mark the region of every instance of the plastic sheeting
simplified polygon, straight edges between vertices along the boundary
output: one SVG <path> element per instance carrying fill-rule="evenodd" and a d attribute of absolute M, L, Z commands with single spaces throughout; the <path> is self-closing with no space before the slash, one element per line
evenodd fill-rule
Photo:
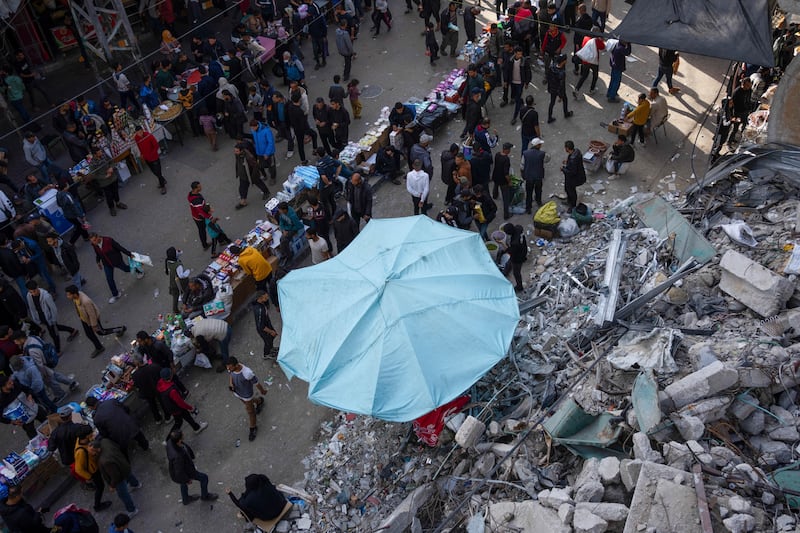
<path fill-rule="evenodd" d="M 520 315 L 512 285 L 502 276 L 477 233 L 455 229 L 423 216 L 401 218 L 372 220 L 342 253 L 323 263 L 291 272 L 278 285 L 284 327 L 278 361 L 288 377 L 297 376 L 309 383 L 309 398 L 316 403 L 350 412 L 374 416 L 389 421 L 407 422 L 419 417 L 459 396 L 505 356 Z"/>
<path fill-rule="evenodd" d="M 774 62 L 768 5 L 766 0 L 636 0 L 615 32 L 621 39 L 634 43 L 765 66 L 773 66 Z"/>

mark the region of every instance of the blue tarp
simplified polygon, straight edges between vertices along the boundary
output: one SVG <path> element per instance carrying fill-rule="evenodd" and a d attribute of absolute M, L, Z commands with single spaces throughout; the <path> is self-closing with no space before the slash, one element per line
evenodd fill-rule
<path fill-rule="evenodd" d="M 296 376 L 309 382 L 309 398 L 315 403 L 350 412 L 374 416 L 389 421 L 410 422 L 462 394 L 505 356 L 519 318 L 518 304 L 511 283 L 499 272 L 478 233 L 455 229 L 423 216 L 401 218 L 372 220 L 342 253 L 318 265 L 290 272 L 278 285 L 284 327 L 278 361 L 288 377 Z"/>

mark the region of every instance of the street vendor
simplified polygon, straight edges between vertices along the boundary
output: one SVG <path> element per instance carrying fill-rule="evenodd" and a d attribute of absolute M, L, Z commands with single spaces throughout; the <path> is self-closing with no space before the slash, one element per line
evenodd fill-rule
<path fill-rule="evenodd" d="M 139 353 L 148 358 L 150 362 L 155 364 L 162 368 L 170 368 L 173 372 L 173 382 L 180 393 L 184 397 L 188 395 L 188 390 L 180 380 L 177 375 L 177 368 L 174 362 L 174 355 L 171 349 L 162 341 L 155 338 L 143 330 L 139 330 L 136 335 L 136 342 Z"/>
<path fill-rule="evenodd" d="M 285 496 L 275 487 L 267 476 L 262 474 L 249 474 L 245 479 L 245 492 L 237 499 L 229 487 L 225 490 L 235 505 L 250 519 L 272 520 L 281 514 L 287 502 Z"/>
<path fill-rule="evenodd" d="M 259 250 L 252 247 L 246 247 L 243 249 L 237 246 L 231 246 L 229 249 L 231 253 L 238 256 L 238 266 L 247 274 L 253 276 L 257 290 L 266 291 L 272 271 L 272 267 Z"/>
<path fill-rule="evenodd" d="M 24 393 L 27 397 L 29 404 L 34 405 L 31 389 L 15 382 L 14 378 L 0 374 L 0 414 L 0 423 L 21 426 L 29 438 L 34 438 L 37 434 L 34 424 L 34 420 L 30 420 L 24 424 L 21 420 L 11 420 L 5 415 L 5 411 L 8 406 L 17 399 L 20 394 Z M 45 421 L 46 415 L 44 409 L 37 405 L 37 409 L 35 419 L 39 421 Z"/>
<path fill-rule="evenodd" d="M 204 304 L 214 301 L 215 293 L 213 285 L 210 279 L 205 274 L 201 274 L 188 281 L 188 290 L 184 298 L 183 313 L 187 318 L 193 318 L 200 315 L 205 316 L 203 308 Z"/>

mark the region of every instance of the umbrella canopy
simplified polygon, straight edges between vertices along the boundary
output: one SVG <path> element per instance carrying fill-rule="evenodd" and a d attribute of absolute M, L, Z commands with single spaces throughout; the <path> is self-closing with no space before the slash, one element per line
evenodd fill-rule
<path fill-rule="evenodd" d="M 278 361 L 289 378 L 296 375 L 309 383 L 309 397 L 314 403 L 399 423 L 412 420 L 452 400 L 476 382 L 506 354 L 520 316 L 512 285 L 502 276 L 477 233 L 455 229 L 422 216 L 371 220 L 356 239 L 340 254 L 320 264 L 290 272 L 278 285 L 283 323 L 282 339 Z"/>
<path fill-rule="evenodd" d="M 630 42 L 763 66 L 773 66 L 772 39 L 770 24 L 770 13 L 767 0 L 636 0 L 622 22 L 614 31 L 620 38 Z"/>

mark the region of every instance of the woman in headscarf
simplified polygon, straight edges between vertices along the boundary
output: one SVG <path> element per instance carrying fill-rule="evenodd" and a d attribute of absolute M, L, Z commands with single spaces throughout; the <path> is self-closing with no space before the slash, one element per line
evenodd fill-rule
<path fill-rule="evenodd" d="M 160 52 L 171 62 L 180 53 L 181 47 L 180 43 L 172 34 L 169 30 L 166 29 L 162 31 L 162 39 L 160 47 Z"/>
<path fill-rule="evenodd" d="M 223 76 L 218 78 L 218 88 L 216 96 L 219 100 L 224 101 L 223 92 L 227 90 L 234 97 L 238 99 L 239 95 L 238 89 Z"/>
<path fill-rule="evenodd" d="M 169 292 L 172 297 L 173 314 L 177 314 L 180 312 L 178 304 L 179 295 L 185 294 L 188 277 L 188 272 L 185 277 L 180 277 L 184 270 L 180 260 L 178 251 L 173 247 L 166 249 L 165 272 L 169 280 Z"/>
<path fill-rule="evenodd" d="M 245 477 L 245 492 L 237 499 L 229 489 L 225 490 L 235 505 L 250 519 L 271 520 L 281 515 L 287 503 L 285 496 L 272 484 L 268 477 L 262 474 L 251 474 Z"/>

